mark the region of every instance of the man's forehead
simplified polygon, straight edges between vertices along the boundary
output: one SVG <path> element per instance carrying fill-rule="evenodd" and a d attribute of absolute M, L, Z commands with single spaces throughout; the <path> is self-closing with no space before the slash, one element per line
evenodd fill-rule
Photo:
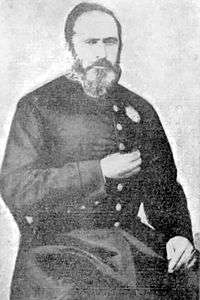
<path fill-rule="evenodd" d="M 89 12 L 85 13 L 78 18 L 76 22 L 73 30 L 75 34 L 84 38 L 91 37 L 101 38 L 111 36 L 118 37 L 118 31 L 117 26 L 112 16 L 109 15 L 103 12 L 97 11 L 91 11 L 93 12 Z"/>

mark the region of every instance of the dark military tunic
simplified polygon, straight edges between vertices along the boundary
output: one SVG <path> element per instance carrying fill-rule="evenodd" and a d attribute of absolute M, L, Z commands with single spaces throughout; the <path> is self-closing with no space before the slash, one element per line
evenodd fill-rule
<path fill-rule="evenodd" d="M 80 84 L 62 76 L 27 95 L 19 101 L 11 128 L 1 174 L 1 189 L 2 195 L 17 223 L 21 233 L 19 250 L 11 290 L 11 300 L 92 299 L 151 299 L 151 292 L 158 290 L 166 292 L 167 264 L 165 249 L 166 242 L 177 234 L 192 240 L 191 224 L 183 189 L 176 180 L 177 173 L 170 147 L 156 112 L 148 102 L 120 85 L 116 85 L 105 97 L 94 99 L 85 94 Z M 128 152 L 136 149 L 140 149 L 142 160 L 141 172 L 127 179 L 116 180 L 103 177 L 99 161 L 107 155 L 118 152 Z M 143 203 L 148 220 L 155 230 L 149 229 L 138 221 L 137 215 L 140 203 Z M 156 299 L 156 293 L 152 299 Z"/>

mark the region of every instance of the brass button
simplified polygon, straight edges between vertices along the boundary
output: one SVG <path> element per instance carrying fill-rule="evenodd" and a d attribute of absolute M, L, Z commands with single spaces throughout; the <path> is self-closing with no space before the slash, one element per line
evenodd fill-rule
<path fill-rule="evenodd" d="M 114 228 L 115 226 L 116 228 L 120 226 L 120 222 L 115 222 L 114 224 Z"/>
<path fill-rule="evenodd" d="M 121 131 L 122 129 L 122 125 L 118 123 L 116 126 L 117 130 Z"/>
<path fill-rule="evenodd" d="M 120 151 L 126 150 L 125 149 L 125 145 L 123 143 L 119 143 L 119 147 L 118 145 Z"/>
<path fill-rule="evenodd" d="M 120 182 L 117 186 L 117 190 L 120 191 L 124 190 L 123 189 L 123 186 Z"/>
<path fill-rule="evenodd" d="M 122 207 L 123 206 L 119 203 L 116 204 L 116 209 L 117 211 L 121 211 Z"/>
<path fill-rule="evenodd" d="M 117 105 L 113 105 L 113 109 L 116 113 L 117 111 L 118 113 L 119 109 Z"/>

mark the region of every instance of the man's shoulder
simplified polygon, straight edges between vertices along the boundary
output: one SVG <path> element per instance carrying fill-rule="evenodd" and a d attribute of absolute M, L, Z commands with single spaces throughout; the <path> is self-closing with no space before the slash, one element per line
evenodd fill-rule
<path fill-rule="evenodd" d="M 132 119 L 136 122 L 142 124 L 143 128 L 144 128 L 150 132 L 150 131 L 159 134 L 159 131 L 162 135 L 163 133 L 162 124 L 160 120 L 160 118 L 156 110 L 152 104 L 147 100 L 141 96 L 125 87 L 119 84 L 118 89 L 118 98 L 120 101 L 120 97 L 124 103 L 125 106 L 130 106 L 128 110 L 126 110 L 127 114 Z"/>
<path fill-rule="evenodd" d="M 61 103 L 64 98 L 66 104 L 66 98 L 71 94 L 77 89 L 77 83 L 74 82 L 66 78 L 67 77 L 63 75 L 61 76 L 56 78 L 44 84 L 39 87 L 28 93 L 20 99 L 17 105 L 21 108 L 28 106 L 35 106 L 33 105 L 42 106 L 48 106 L 55 105 L 59 102 Z"/>
<path fill-rule="evenodd" d="M 155 110 L 152 104 L 146 99 L 142 96 L 124 86 L 119 84 L 118 87 L 118 98 L 121 98 L 122 101 L 125 101 L 126 106 L 127 104 L 133 106 L 133 107 L 141 112 L 151 113 L 155 113 Z"/>

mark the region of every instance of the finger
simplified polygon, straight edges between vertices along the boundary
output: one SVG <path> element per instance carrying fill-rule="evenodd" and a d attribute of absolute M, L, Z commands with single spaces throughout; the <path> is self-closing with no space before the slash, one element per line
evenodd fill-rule
<path fill-rule="evenodd" d="M 139 171 L 140 173 L 141 167 L 139 166 L 135 168 L 128 174 L 130 176 L 138 173 Z"/>
<path fill-rule="evenodd" d="M 121 172 L 118 177 L 121 178 L 128 178 L 134 175 L 135 174 L 137 174 L 140 170 L 140 168 L 138 168 L 129 172 L 122 172 L 124 173 Z"/>
<path fill-rule="evenodd" d="M 139 160 L 136 161 L 128 164 L 124 170 L 124 171 L 128 173 L 129 172 L 131 172 L 140 167 L 142 162 L 140 158 Z"/>
<path fill-rule="evenodd" d="M 176 265 L 175 264 L 174 270 L 176 270 L 181 269 L 179 268 L 183 265 L 186 265 L 190 259 L 191 258 L 192 250 L 189 246 L 185 251 Z"/>
<path fill-rule="evenodd" d="M 134 161 L 140 158 L 141 154 L 140 156 L 140 152 L 138 149 L 137 151 L 126 153 L 120 154 L 122 158 L 125 161 L 129 162 Z"/>
<path fill-rule="evenodd" d="M 129 162 L 125 164 L 125 171 L 129 171 L 127 172 L 134 170 L 134 169 L 139 167 L 142 163 L 142 162 L 141 158 L 138 159 L 134 161 L 130 162 Z"/>
<path fill-rule="evenodd" d="M 174 254 L 174 249 L 172 243 L 169 241 L 166 246 L 167 253 L 167 257 L 168 261 L 171 260 Z"/>
<path fill-rule="evenodd" d="M 199 257 L 195 254 L 197 254 L 196 249 L 193 249 L 193 250 L 188 261 L 186 265 L 186 268 L 189 268 L 191 264 L 191 267 L 193 265 L 193 261 L 196 262 L 198 258 L 196 257 Z"/>
<path fill-rule="evenodd" d="M 190 262 L 186 264 L 186 268 L 189 269 L 194 266 L 195 262 L 196 264 L 197 258 L 195 257 L 193 257 L 191 261 L 190 259 Z"/>
<path fill-rule="evenodd" d="M 139 167 L 140 167 L 140 166 L 142 162 L 142 161 L 143 160 L 139 159 L 133 162 L 127 162 L 129 163 L 125 162 L 127 163 L 123 162 L 121 165 L 121 172 L 119 173 L 124 174 L 125 174 L 133 171 Z"/>
<path fill-rule="evenodd" d="M 174 269 L 178 262 L 181 258 L 185 251 L 185 248 L 180 248 L 174 252 L 172 258 L 169 262 L 168 267 L 168 272 L 171 273 L 175 270 Z"/>
<path fill-rule="evenodd" d="M 132 168 L 133 169 L 139 167 L 142 163 L 142 159 L 140 158 L 130 163 L 130 165 Z"/>
<path fill-rule="evenodd" d="M 119 174 L 119 178 L 128 178 L 140 172 L 141 168 L 139 167 L 129 172 L 124 172 Z"/>
<path fill-rule="evenodd" d="M 132 161 L 134 161 L 140 158 L 141 156 L 141 154 L 139 150 L 135 150 L 137 151 L 134 151 L 130 153 L 131 155 Z"/>

